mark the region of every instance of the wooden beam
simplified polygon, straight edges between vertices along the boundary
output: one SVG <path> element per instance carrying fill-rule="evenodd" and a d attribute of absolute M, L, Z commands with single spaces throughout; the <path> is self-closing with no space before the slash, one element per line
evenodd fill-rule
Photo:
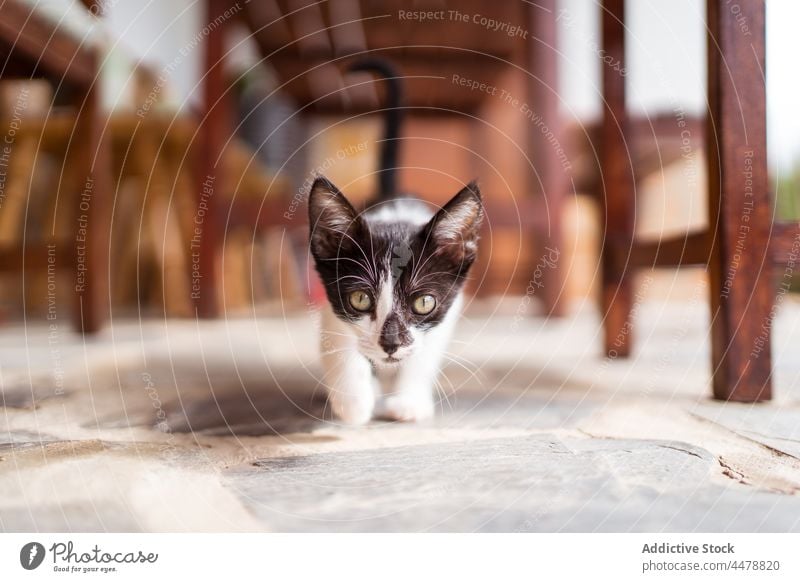
<path fill-rule="evenodd" d="M 682 235 L 654 241 L 634 241 L 633 247 L 627 239 L 617 240 L 607 239 L 606 244 L 612 247 L 613 260 L 616 264 L 615 269 L 620 271 L 635 268 L 651 268 L 693 266 L 706 266 L 709 260 L 710 252 L 710 240 L 706 231 L 689 233 Z"/>
<path fill-rule="evenodd" d="M 532 35 L 529 45 L 529 73 L 527 77 L 529 98 L 544 124 L 550 130 L 547 135 L 537 127 L 529 132 L 531 155 L 535 168 L 535 175 L 531 174 L 531 184 L 540 204 L 538 213 L 546 218 L 546 223 L 536 231 L 538 242 L 538 253 L 542 254 L 545 248 L 555 249 L 559 253 L 563 252 L 562 236 L 563 208 L 569 186 L 568 175 L 552 142 L 553 136 L 564 147 L 565 141 L 561 117 L 558 75 L 558 39 L 556 17 L 558 12 L 556 0 L 539 0 L 536 4 L 527 6 L 529 24 Z M 545 270 L 542 283 L 542 297 L 546 313 L 551 316 L 563 316 L 565 312 L 562 265 L 557 261 L 553 267 Z"/>
<path fill-rule="evenodd" d="M 773 226 L 770 238 L 770 255 L 773 262 L 778 265 L 784 265 L 791 264 L 800 265 L 800 223 L 794 222 L 776 222 Z"/>
<path fill-rule="evenodd" d="M 685 127 L 679 127 L 674 114 L 662 114 L 647 118 L 629 116 L 627 126 L 629 150 L 633 160 L 636 183 L 653 174 L 661 172 L 668 166 L 703 148 L 705 123 L 705 119 L 694 116 L 685 118 Z M 566 138 L 567 148 L 574 162 L 573 180 L 576 193 L 599 197 L 601 193 L 600 175 L 602 170 L 600 160 L 596 158 L 594 146 L 601 143 L 601 122 L 585 124 L 573 124 L 568 128 Z M 691 150 L 686 146 L 691 135 Z"/>
<path fill-rule="evenodd" d="M 497 99 L 485 91 L 468 89 L 458 84 L 459 79 L 473 80 L 491 87 L 497 83 L 501 74 L 508 65 L 503 61 L 484 55 L 454 51 L 443 53 L 434 58 L 428 50 L 421 49 L 401 52 L 388 50 L 374 50 L 367 53 L 373 56 L 390 59 L 404 77 L 404 101 L 407 106 L 417 108 L 446 108 L 458 111 L 474 112 L 488 99 Z M 279 53 L 272 56 L 268 61 L 276 70 L 285 90 L 301 105 L 311 104 L 314 112 L 351 114 L 375 109 L 375 102 L 368 98 L 361 98 L 351 89 L 342 90 L 322 99 L 327 86 L 327 92 L 335 91 L 342 86 L 333 81 L 324 86 L 312 83 L 311 75 L 323 69 L 343 70 L 352 59 L 348 56 L 332 59 L 309 56 L 298 57 Z M 352 80 L 352 76 L 346 76 L 345 80 Z M 348 99 L 343 99 L 346 90 Z"/>
<path fill-rule="evenodd" d="M 707 123 L 709 208 L 712 228 L 712 255 L 710 265 L 713 394 L 716 399 L 750 402 L 768 400 L 771 395 L 771 356 L 769 332 L 763 337 L 765 325 L 769 329 L 774 290 L 769 252 L 773 210 L 768 184 L 766 138 L 765 45 L 765 0 L 751 0 L 737 5 L 740 10 L 733 11 L 726 0 L 707 0 L 708 45 L 708 91 L 709 113 Z M 740 28 L 743 21 L 748 25 L 747 33 Z"/>
<path fill-rule="evenodd" d="M 75 173 L 79 180 L 75 187 L 73 204 L 75 225 L 74 258 L 76 305 L 73 317 L 76 328 L 85 333 L 98 332 L 108 317 L 108 308 L 110 217 L 110 195 L 112 191 L 111 160 L 99 79 L 83 93 L 75 93 L 74 104 L 78 112 L 74 133 L 69 143 L 66 163 L 75 168 Z"/>
<path fill-rule="evenodd" d="M 288 198 L 269 195 L 263 200 L 245 199 L 238 197 L 233 200 L 224 215 L 220 217 L 219 229 L 230 231 L 240 228 L 250 229 L 254 233 L 271 228 L 281 227 L 290 228 L 306 228 L 307 222 L 306 212 L 296 212 L 290 215 L 286 213 L 289 207 Z"/>
<path fill-rule="evenodd" d="M 635 194 L 635 180 L 627 139 L 628 134 L 625 92 L 625 77 L 618 72 L 625 67 L 625 0 L 604 0 L 602 6 L 602 42 L 606 57 L 620 66 L 616 67 L 603 66 L 602 80 L 604 105 L 601 133 L 601 188 L 603 204 L 602 287 L 601 293 L 605 352 L 610 357 L 626 357 L 630 355 L 632 339 L 630 322 L 633 299 L 631 269 L 626 260 L 620 264 L 615 247 L 619 244 L 630 249 L 633 243 L 636 199 Z"/>
<path fill-rule="evenodd" d="M 328 22 L 330 26 L 330 33 L 333 44 L 334 54 L 346 54 L 363 51 L 368 48 L 365 32 L 365 21 L 362 16 L 359 0 L 338 0 L 335 4 L 329 2 L 327 6 Z"/>
<path fill-rule="evenodd" d="M 95 81 L 96 70 L 93 66 L 93 48 L 87 48 L 86 41 L 67 32 L 67 28 L 61 27 L 40 15 L 35 5 L 15 0 L 4 0 L 0 5 L 0 54 L 6 64 L 13 63 L 16 75 L 24 74 L 27 78 L 46 76 L 58 83 L 62 81 L 71 86 L 87 87 Z M 24 70 L 19 66 L 24 63 Z M 8 77 L 6 70 L 3 76 Z"/>
<path fill-rule="evenodd" d="M 314 56 L 329 59 L 363 45 L 372 50 L 391 48 L 402 50 L 415 45 L 467 48 L 485 54 L 510 59 L 528 46 L 532 34 L 526 16 L 524 3 L 508 2 L 487 2 L 483 0 L 464 0 L 452 5 L 432 3 L 429 9 L 419 6 L 427 12 L 434 13 L 436 17 L 420 21 L 401 16 L 401 12 L 412 13 L 414 7 L 405 0 L 388 0 L 376 1 L 339 0 L 321 3 L 304 0 L 291 1 L 280 0 L 276 2 L 250 2 L 245 5 L 244 16 L 248 25 L 267 54 L 278 51 L 285 54 L 308 55 L 308 48 L 325 51 Z M 508 23 L 508 28 L 488 33 L 484 23 L 490 20 L 499 23 Z M 323 21 L 316 15 L 317 5 L 322 9 Z M 483 24 L 472 19 L 476 17 L 487 19 Z M 356 30 L 356 25 L 361 26 L 363 31 Z"/>
<path fill-rule="evenodd" d="M 23 247 L 17 246 L 0 248 L 0 273 L 17 273 L 23 269 L 23 264 L 25 269 L 45 269 L 51 264 L 57 269 L 71 269 L 74 265 L 73 245 L 71 241 L 67 244 L 54 241 L 47 243 L 29 243 Z"/>
<path fill-rule="evenodd" d="M 197 150 L 199 167 L 196 176 L 196 207 L 190 244 L 192 268 L 189 275 L 191 279 L 191 297 L 197 316 L 204 318 L 217 317 L 220 308 L 218 294 L 220 270 L 218 254 L 221 250 L 221 238 L 219 228 L 219 192 L 223 191 L 226 178 L 222 162 L 223 147 L 231 132 L 228 89 L 224 68 L 224 43 L 226 23 L 222 22 L 219 26 L 210 28 L 204 43 L 202 101 Z M 230 0 L 206 0 L 206 22 L 212 22 L 229 8 Z"/>

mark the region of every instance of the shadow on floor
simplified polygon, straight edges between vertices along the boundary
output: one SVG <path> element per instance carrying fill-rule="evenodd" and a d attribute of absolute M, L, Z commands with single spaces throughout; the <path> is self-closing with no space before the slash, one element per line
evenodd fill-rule
<path fill-rule="evenodd" d="M 324 393 L 297 397 L 273 388 L 249 391 L 240 387 L 238 391 L 217 395 L 204 399 L 190 401 L 182 406 L 177 401 L 166 407 L 167 413 L 167 422 L 172 432 L 182 433 L 197 432 L 208 435 L 257 436 L 308 432 L 322 424 L 323 417 L 326 413 L 326 399 Z"/>
<path fill-rule="evenodd" d="M 115 398 L 121 399 L 111 407 L 116 412 L 92 425 L 102 428 L 123 428 L 129 426 L 147 426 L 174 433 L 197 433 L 214 436 L 257 436 L 308 433 L 332 419 L 326 403 L 325 389 L 319 383 L 320 371 L 301 367 L 266 368 L 253 361 L 237 367 L 226 362 L 199 369 L 196 361 L 161 360 L 150 357 L 146 373 L 138 371 L 121 375 L 122 386 Z M 586 395 L 585 387 L 547 371 L 532 367 L 520 367 L 514 370 L 496 366 L 485 366 L 473 369 L 451 365 L 446 368 L 435 397 L 437 412 L 433 424 L 446 428 L 509 426 L 531 428 L 551 428 L 573 424 L 593 410 L 597 403 Z M 213 369 L 213 375 L 205 376 L 204 369 Z M 558 402 L 552 401 L 555 394 L 561 395 Z"/>
<path fill-rule="evenodd" d="M 129 426 L 149 426 L 156 430 L 174 433 L 195 433 L 224 436 L 256 436 L 308 432 L 321 424 L 326 411 L 326 399 L 324 391 L 318 384 L 318 376 L 312 371 L 300 369 L 265 369 L 254 366 L 247 369 L 224 368 L 218 367 L 210 377 L 194 367 L 151 361 L 146 373 L 135 372 L 121 377 L 121 388 L 116 397 L 120 399 L 116 412 L 90 425 L 108 429 L 123 428 Z"/>

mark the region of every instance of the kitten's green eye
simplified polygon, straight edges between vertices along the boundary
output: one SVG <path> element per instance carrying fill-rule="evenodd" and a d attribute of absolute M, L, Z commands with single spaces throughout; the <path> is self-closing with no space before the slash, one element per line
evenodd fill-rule
<path fill-rule="evenodd" d="M 365 312 L 371 309 L 372 301 L 369 295 L 362 291 L 353 291 L 349 296 L 349 301 L 351 306 L 356 310 L 361 312 Z"/>
<path fill-rule="evenodd" d="M 420 315 L 425 315 L 429 314 L 433 311 L 436 306 L 436 302 L 435 298 L 431 295 L 421 295 L 415 299 L 412 308 L 414 312 Z"/>

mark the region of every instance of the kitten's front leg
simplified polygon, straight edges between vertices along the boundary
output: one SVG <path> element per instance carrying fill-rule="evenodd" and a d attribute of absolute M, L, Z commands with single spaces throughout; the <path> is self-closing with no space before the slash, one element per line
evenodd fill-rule
<path fill-rule="evenodd" d="M 379 408 L 379 415 L 383 418 L 391 420 L 408 421 L 420 421 L 431 417 L 434 412 L 433 390 L 436 377 L 439 371 L 439 359 L 435 355 L 419 353 L 413 356 L 403 363 L 397 373 L 393 383 L 385 389 L 384 397 Z"/>
<path fill-rule="evenodd" d="M 372 417 L 372 412 L 375 407 L 375 392 L 372 380 L 372 370 L 366 359 L 359 354 L 350 354 L 343 357 L 326 371 L 325 383 L 328 389 L 328 400 L 337 418 L 346 424 L 366 424 Z"/>
<path fill-rule="evenodd" d="M 328 392 L 328 399 L 336 418 L 347 424 L 358 425 L 367 423 L 371 418 L 375 403 L 375 398 L 371 368 L 367 361 L 358 353 L 342 355 L 339 360 L 326 367 L 326 375 L 325 382 Z"/>
<path fill-rule="evenodd" d="M 375 403 L 375 391 L 371 366 L 365 358 L 357 351 L 355 339 L 347 336 L 338 330 L 331 332 L 322 332 L 322 362 L 325 374 L 323 380 L 328 392 L 328 401 L 337 419 L 347 424 L 359 425 L 367 423 L 371 418 Z"/>

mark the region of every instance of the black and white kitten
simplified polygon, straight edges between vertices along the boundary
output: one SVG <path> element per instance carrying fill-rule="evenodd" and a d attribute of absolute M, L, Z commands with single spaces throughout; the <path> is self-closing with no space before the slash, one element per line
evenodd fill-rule
<path fill-rule="evenodd" d="M 383 156 L 383 171 L 391 176 L 382 176 L 382 192 L 378 202 L 360 214 L 331 182 L 321 176 L 314 181 L 309 195 L 310 249 L 330 303 L 323 312 L 321 334 L 324 381 L 335 417 L 348 424 L 364 424 L 374 416 L 412 422 L 430 417 L 434 411 L 434 383 L 463 302 L 463 283 L 475 259 L 483 210 L 479 188 L 474 182 L 461 189 L 444 207 L 435 212 L 427 203 L 411 198 L 387 196 L 386 189 L 394 189 L 394 156 Z M 387 135 L 397 130 L 397 120 L 387 119 Z M 386 66 L 359 65 L 361 69 L 371 68 L 385 74 Z"/>
<path fill-rule="evenodd" d="M 467 274 L 476 257 L 479 228 L 484 213 L 477 184 L 470 183 L 434 215 L 423 202 L 413 199 L 401 199 L 379 204 L 359 214 L 336 187 L 323 177 L 314 182 L 310 195 L 311 250 L 317 270 L 324 284 L 329 304 L 323 312 L 321 337 L 325 384 L 329 392 L 329 401 L 336 416 L 345 423 L 360 424 L 369 421 L 373 415 L 396 420 L 419 420 L 431 416 L 434 410 L 433 386 L 462 304 L 462 288 Z"/>

